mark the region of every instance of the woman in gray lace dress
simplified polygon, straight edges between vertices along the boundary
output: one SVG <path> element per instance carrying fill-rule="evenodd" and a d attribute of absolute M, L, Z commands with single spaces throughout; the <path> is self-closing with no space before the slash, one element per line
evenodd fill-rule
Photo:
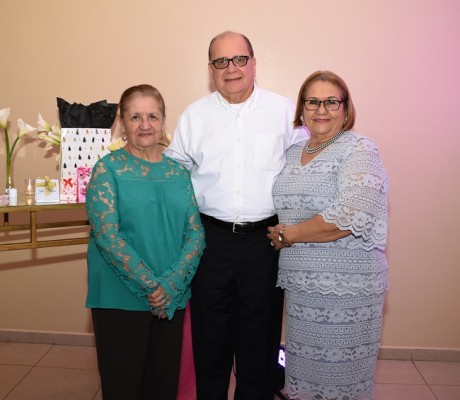
<path fill-rule="evenodd" d="M 281 249 L 278 285 L 285 289 L 287 319 L 286 334 L 286 390 L 291 399 L 314 400 L 373 400 L 375 367 L 380 340 L 384 297 L 387 286 L 387 264 L 384 252 L 386 243 L 388 207 L 387 202 L 388 178 L 376 146 L 370 139 L 352 131 L 355 120 L 355 111 L 347 86 L 340 77 L 330 71 L 317 71 L 306 79 L 299 92 L 294 125 L 300 129 L 305 125 L 311 133 L 311 140 L 292 146 L 288 152 L 286 165 L 275 183 L 273 194 L 280 224 L 269 229 L 268 237 L 275 248 Z"/>

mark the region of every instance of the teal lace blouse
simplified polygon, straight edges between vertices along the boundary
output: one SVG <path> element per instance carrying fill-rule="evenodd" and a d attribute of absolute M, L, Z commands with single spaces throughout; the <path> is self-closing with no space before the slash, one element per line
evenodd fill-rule
<path fill-rule="evenodd" d="M 88 273 L 88 292 L 86 306 L 90 308 L 109 308 L 140 311 L 151 310 L 156 315 L 159 311 L 151 308 L 146 297 L 160 285 L 165 292 L 167 318 L 171 319 L 176 309 L 183 309 L 191 295 L 190 285 L 205 246 L 204 233 L 194 195 L 189 173 L 183 166 L 165 156 L 160 163 L 151 163 L 133 156 L 122 148 L 104 157 L 96 163 L 87 189 L 86 208 L 91 228 L 87 257 Z"/>

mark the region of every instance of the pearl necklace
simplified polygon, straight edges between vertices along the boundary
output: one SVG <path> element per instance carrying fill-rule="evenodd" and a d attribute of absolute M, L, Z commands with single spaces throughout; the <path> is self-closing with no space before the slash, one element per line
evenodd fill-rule
<path fill-rule="evenodd" d="M 305 146 L 305 150 L 308 154 L 312 154 L 317 152 L 325 148 L 337 140 L 345 131 L 340 131 L 340 132 L 335 135 L 335 136 L 326 142 L 313 149 L 310 148 L 311 140 L 308 141 L 306 147 Z"/>

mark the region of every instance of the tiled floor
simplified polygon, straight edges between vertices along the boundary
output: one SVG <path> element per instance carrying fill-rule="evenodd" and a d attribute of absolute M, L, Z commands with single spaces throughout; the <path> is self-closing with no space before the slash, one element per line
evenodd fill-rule
<path fill-rule="evenodd" d="M 95 351 L 95 347 L 86 347 L 20 343 L 0 342 L 0 400 L 102 400 Z M 460 362 L 405 361 L 379 360 L 377 367 L 375 400 L 460 400 Z"/>

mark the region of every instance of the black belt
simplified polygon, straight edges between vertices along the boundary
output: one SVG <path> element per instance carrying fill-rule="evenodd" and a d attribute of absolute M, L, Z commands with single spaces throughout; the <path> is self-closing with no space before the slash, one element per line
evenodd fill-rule
<path fill-rule="evenodd" d="M 278 216 L 274 215 L 266 219 L 254 222 L 238 222 L 236 223 L 223 221 L 207 215 L 200 213 L 201 219 L 209 222 L 215 225 L 228 230 L 232 231 L 233 233 L 244 234 L 252 233 L 258 231 L 265 229 L 270 226 L 278 225 Z"/>

